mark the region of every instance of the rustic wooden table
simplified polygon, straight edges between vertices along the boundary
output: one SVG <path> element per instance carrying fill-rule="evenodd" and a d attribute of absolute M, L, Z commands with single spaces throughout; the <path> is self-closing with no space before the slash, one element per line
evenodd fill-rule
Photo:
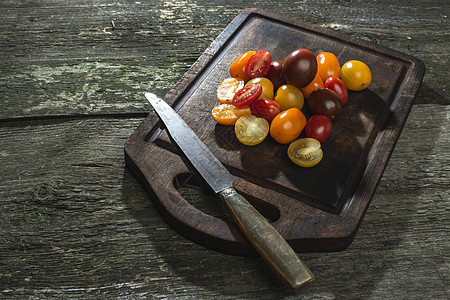
<path fill-rule="evenodd" d="M 0 4 L 0 166 L 0 299 L 72 298 L 187 299 L 448 299 L 450 295 L 449 196 L 450 157 L 448 60 L 450 44 L 448 18 L 450 6 L 448 1 L 290 1 L 106 1 L 62 0 L 20 1 L 3 0 Z M 329 253 L 302 253 L 301 257 L 318 278 L 295 295 L 285 287 L 259 258 L 226 255 L 200 246 L 174 232 L 155 210 L 150 197 L 125 166 L 123 148 L 125 141 L 147 115 L 150 108 L 143 97 L 145 90 L 164 96 L 234 17 L 247 7 L 256 7 L 345 33 L 417 57 L 426 64 L 426 74 L 407 122 L 353 243 L 345 251 Z"/>

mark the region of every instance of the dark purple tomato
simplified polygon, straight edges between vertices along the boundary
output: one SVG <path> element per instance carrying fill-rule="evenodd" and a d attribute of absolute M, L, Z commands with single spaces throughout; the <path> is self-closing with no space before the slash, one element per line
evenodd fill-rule
<path fill-rule="evenodd" d="M 317 114 L 323 115 L 328 117 L 332 121 L 338 118 L 341 113 L 342 107 L 342 103 L 338 95 L 333 91 L 329 89 L 325 88 L 319 88 L 312 92 L 308 100 L 308 106 L 309 110 L 312 115 Z"/>
<path fill-rule="evenodd" d="M 308 85 L 315 78 L 317 71 L 317 60 L 314 54 L 310 50 L 306 49 L 297 49 L 289 54 L 286 58 L 283 64 L 282 69 L 283 77 L 287 83 L 295 86 L 300 89 Z"/>
<path fill-rule="evenodd" d="M 333 76 L 332 76 L 328 78 L 327 78 L 324 84 L 324 87 L 332 90 L 337 93 L 341 100 L 342 105 L 345 105 L 348 99 L 348 91 L 345 85 L 342 80 L 337 77 Z"/>
<path fill-rule="evenodd" d="M 285 84 L 285 81 L 282 74 L 282 69 L 283 61 L 279 60 L 276 60 L 272 61 L 268 72 L 264 77 L 268 79 L 272 82 L 274 86 L 274 90 L 277 90 L 281 85 Z"/>
<path fill-rule="evenodd" d="M 306 136 L 310 138 L 314 138 L 320 142 L 322 143 L 329 138 L 330 135 L 332 131 L 332 124 L 331 120 L 327 117 L 323 115 L 318 115 L 318 114 L 310 117 L 306 124 L 305 128 L 305 132 Z"/>

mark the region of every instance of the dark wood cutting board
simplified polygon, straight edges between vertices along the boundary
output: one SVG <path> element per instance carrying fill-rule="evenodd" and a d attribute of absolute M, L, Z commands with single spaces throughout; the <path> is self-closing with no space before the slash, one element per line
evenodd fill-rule
<path fill-rule="evenodd" d="M 173 107 L 236 178 L 235 188 L 260 210 L 263 215 L 269 216 L 273 225 L 297 252 L 316 251 L 336 251 L 345 249 L 352 241 L 402 130 L 423 77 L 425 69 L 424 64 L 416 58 L 331 30 L 256 9 L 248 9 L 239 14 L 216 39 L 164 99 Z M 249 50 L 268 50 L 275 59 L 283 60 L 289 53 L 299 48 L 306 48 L 317 54 L 324 51 L 335 53 L 341 63 L 353 59 L 364 61 L 371 69 L 373 78 L 370 87 L 360 92 L 349 92 L 349 99 L 338 120 L 334 121 L 331 137 L 323 143 L 324 159 L 314 168 L 301 168 L 291 162 L 286 153 L 288 145 L 279 145 L 270 136 L 261 144 L 251 147 L 240 144 L 235 137 L 233 127 L 216 124 L 211 116 L 211 109 L 218 104 L 216 90 L 221 81 L 229 76 L 228 71 L 230 65 L 239 55 Z M 153 111 L 129 138 L 125 145 L 126 163 L 150 194 L 156 206 L 165 219 L 176 231 L 205 246 L 227 253 L 242 255 L 251 255 L 255 252 L 232 222 L 206 214 L 184 199 L 175 188 L 174 179 L 181 174 L 196 174 L 164 129 Z"/>

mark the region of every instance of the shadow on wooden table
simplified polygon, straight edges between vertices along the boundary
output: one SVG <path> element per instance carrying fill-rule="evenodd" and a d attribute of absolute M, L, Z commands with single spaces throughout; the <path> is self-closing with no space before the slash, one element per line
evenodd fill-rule
<path fill-rule="evenodd" d="M 184 290 L 186 294 L 202 296 L 232 296 L 273 298 L 288 297 L 294 295 L 276 276 L 259 257 L 241 257 L 223 254 L 200 246 L 174 232 L 162 219 L 150 203 L 150 199 L 146 197 L 139 200 L 135 197 L 129 197 L 130 191 L 136 189 L 137 182 L 131 173 L 125 168 L 122 199 L 128 210 L 139 222 L 147 238 L 143 242 L 148 243 L 148 252 L 142 255 L 141 265 L 135 269 L 134 277 L 143 280 L 141 292 L 152 294 L 159 293 L 166 296 L 173 295 L 179 290 Z M 392 253 L 401 241 L 401 235 L 406 224 L 395 220 L 395 214 L 386 214 L 386 209 L 372 209 L 368 217 L 363 221 L 363 225 L 352 244 L 346 251 L 333 253 L 307 253 L 299 254 L 315 274 L 317 278 L 315 282 L 301 290 L 299 295 L 321 295 L 325 297 L 332 295 L 352 295 L 355 291 L 368 295 L 383 277 L 385 269 L 389 267 L 392 259 L 380 257 L 380 253 Z M 204 206 L 201 201 L 207 201 L 206 205 L 210 205 L 211 195 L 200 194 L 197 201 L 198 206 Z M 375 227 L 379 235 L 383 237 L 383 232 L 389 231 L 390 239 L 374 238 L 373 231 Z M 388 210 L 397 210 L 396 203 L 392 202 Z"/>

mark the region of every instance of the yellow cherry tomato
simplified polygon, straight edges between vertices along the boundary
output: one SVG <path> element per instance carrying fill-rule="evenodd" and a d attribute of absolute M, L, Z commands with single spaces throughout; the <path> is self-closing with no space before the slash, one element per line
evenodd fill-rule
<path fill-rule="evenodd" d="M 249 80 L 245 85 L 246 86 L 257 83 L 261 85 L 262 87 L 262 92 L 259 98 L 257 99 L 270 99 L 272 100 L 274 96 L 274 86 L 272 82 L 268 79 L 263 77 L 260 77 Z"/>
<path fill-rule="evenodd" d="M 319 141 L 313 138 L 303 138 L 295 141 L 290 144 L 288 148 L 288 156 L 291 160 L 293 162 L 298 165 L 302 167 L 312 167 L 318 164 L 322 160 L 323 156 L 323 152 L 321 148 L 321 145 Z"/>
<path fill-rule="evenodd" d="M 286 84 L 279 87 L 275 95 L 274 100 L 276 102 L 280 105 L 282 112 L 290 108 L 297 108 L 301 110 L 304 104 L 304 97 L 302 93 L 298 88 L 290 84 Z"/>
<path fill-rule="evenodd" d="M 268 121 L 263 118 L 259 118 L 253 115 L 246 115 L 241 117 L 236 121 L 235 126 L 235 132 L 236 136 L 240 142 L 251 147 L 260 143 L 265 139 L 268 134 L 269 130 L 269 125 Z"/>
<path fill-rule="evenodd" d="M 372 79 L 372 75 L 369 67 L 364 63 L 360 61 L 356 60 L 352 60 L 347 62 L 342 66 L 340 76 L 341 79 L 349 90 L 356 91 L 360 91 L 366 88 L 370 85 Z"/>

